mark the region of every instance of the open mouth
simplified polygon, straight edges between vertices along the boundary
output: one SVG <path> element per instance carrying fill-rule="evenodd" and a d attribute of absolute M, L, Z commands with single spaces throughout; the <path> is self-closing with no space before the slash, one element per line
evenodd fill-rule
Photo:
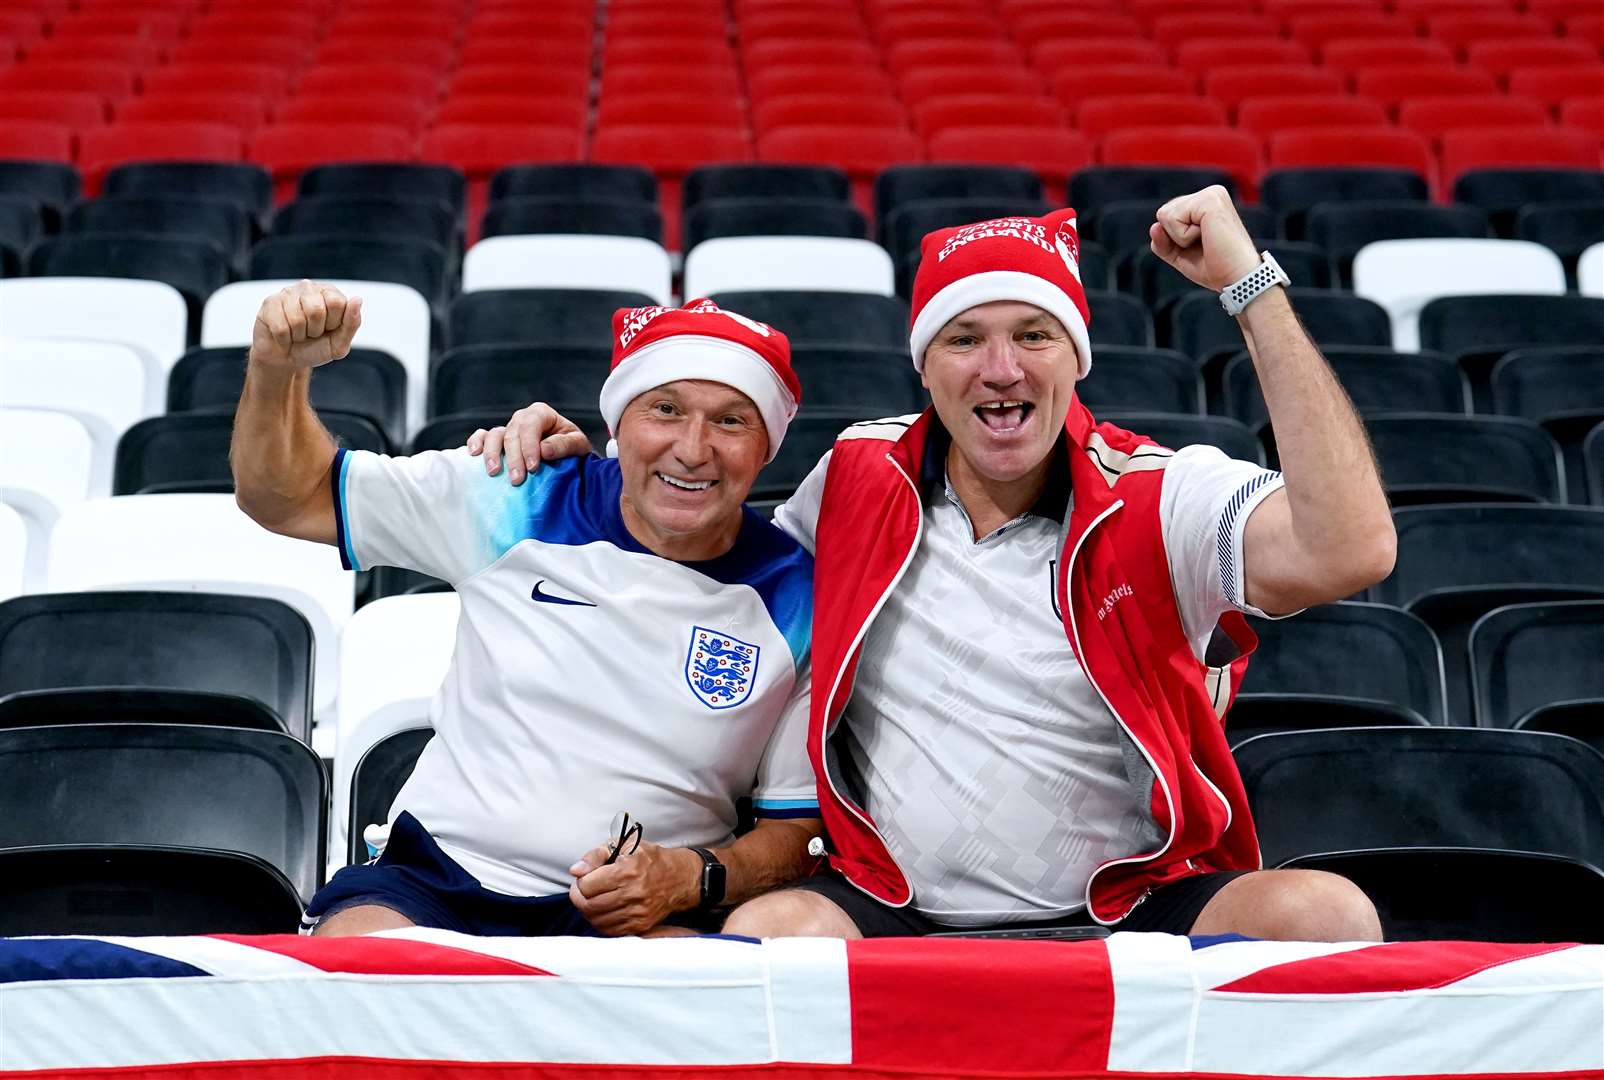
<path fill-rule="evenodd" d="M 986 428 L 994 433 L 1005 434 L 1018 430 L 1026 423 L 1035 410 L 1034 404 L 1019 400 L 1003 400 L 982 403 L 974 408 L 975 415 Z"/>
<path fill-rule="evenodd" d="M 691 492 L 706 491 L 716 484 L 716 480 L 705 480 L 695 481 L 685 480 L 670 476 L 659 471 L 654 474 L 657 479 L 672 489 L 680 491 Z"/>

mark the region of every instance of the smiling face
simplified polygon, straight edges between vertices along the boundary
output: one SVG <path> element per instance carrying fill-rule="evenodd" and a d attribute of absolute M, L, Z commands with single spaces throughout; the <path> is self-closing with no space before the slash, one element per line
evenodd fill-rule
<path fill-rule="evenodd" d="M 616 433 L 623 484 L 620 507 L 629 532 L 648 549 L 667 558 L 699 561 L 722 554 L 732 545 L 740 530 L 743 503 L 768 454 L 768 434 L 759 410 L 747 396 L 725 384 L 699 380 L 684 380 L 664 384 L 634 398 L 623 410 Z"/>
<path fill-rule="evenodd" d="M 1023 479 L 1044 463 L 1060 435 L 1073 397 L 1079 367 L 1075 346 L 1060 320 L 1032 304 L 1001 300 L 967 309 L 944 325 L 925 350 L 923 379 L 943 424 L 952 437 L 953 448 L 976 474 L 996 483 Z"/>

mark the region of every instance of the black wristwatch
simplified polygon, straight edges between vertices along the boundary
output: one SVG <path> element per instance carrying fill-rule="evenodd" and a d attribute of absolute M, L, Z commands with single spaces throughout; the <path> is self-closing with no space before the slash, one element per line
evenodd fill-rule
<path fill-rule="evenodd" d="M 708 848 L 692 846 L 688 849 L 699 855 L 703 862 L 700 884 L 700 899 L 697 910 L 709 910 L 722 905 L 725 896 L 727 868 Z"/>

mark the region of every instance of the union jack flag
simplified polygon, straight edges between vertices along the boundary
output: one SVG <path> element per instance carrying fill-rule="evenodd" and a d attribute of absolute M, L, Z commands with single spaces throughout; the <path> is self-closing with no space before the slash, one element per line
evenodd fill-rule
<path fill-rule="evenodd" d="M 0 938 L 0 1074 L 36 1078 L 104 1076 L 145 1080 L 283 1080 L 287 1078 L 659 1080 L 707 1075 L 724 1080 L 830 1078 L 1343 1078 L 1604 1077 L 1604 946 L 1405 943 L 1378 945 L 1295 944 L 1128 934 L 1077 943 L 948 939 L 887 939 L 849 943 L 822 939 L 487 939 L 413 928 L 367 937 Z"/>

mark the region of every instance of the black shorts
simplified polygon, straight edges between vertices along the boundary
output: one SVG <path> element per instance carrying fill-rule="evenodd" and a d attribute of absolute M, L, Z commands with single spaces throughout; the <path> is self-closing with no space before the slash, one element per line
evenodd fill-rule
<path fill-rule="evenodd" d="M 879 902 L 832 872 L 805 879 L 790 887 L 817 893 L 839 906 L 867 938 L 923 935 L 964 930 L 1019 929 L 1097 925 L 1085 910 L 1066 917 L 1036 922 L 1019 922 L 977 927 L 957 927 L 936 923 L 910 907 L 895 908 Z M 1224 886 L 1251 870 L 1195 874 L 1155 889 L 1111 930 L 1187 935 L 1206 905 Z"/>

